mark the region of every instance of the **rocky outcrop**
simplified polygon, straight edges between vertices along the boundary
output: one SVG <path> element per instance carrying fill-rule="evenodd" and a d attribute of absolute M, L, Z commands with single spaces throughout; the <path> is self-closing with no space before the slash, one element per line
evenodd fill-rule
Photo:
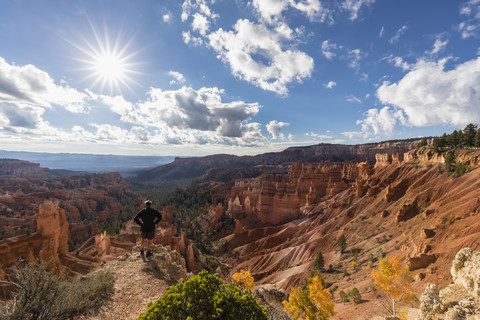
<path fill-rule="evenodd" d="M 436 314 L 440 313 L 443 308 L 443 304 L 440 298 L 438 285 L 434 284 L 427 284 L 425 291 L 420 297 L 421 305 L 420 303 L 421 315 L 422 319 L 427 320 L 432 320 Z"/>
<path fill-rule="evenodd" d="M 422 319 L 424 320 L 443 319 L 447 320 L 476 319 L 480 316 L 480 253 L 469 248 L 462 248 L 456 255 L 450 270 L 453 282 L 447 287 L 439 291 L 437 286 L 433 284 L 428 284 L 426 289 L 421 298 L 421 303 L 420 307 Z"/>
<path fill-rule="evenodd" d="M 266 308 L 269 316 L 269 319 L 274 320 L 290 320 L 291 318 L 285 313 L 284 308 L 282 302 L 287 300 L 287 296 L 284 290 L 280 290 L 273 286 L 262 286 L 254 288 L 253 293 L 259 303 Z"/>
<path fill-rule="evenodd" d="M 402 206 L 397 213 L 396 218 L 397 223 L 404 221 L 406 221 L 414 217 L 419 214 L 419 209 L 415 203 L 411 203 L 413 204 L 406 204 L 402 205 Z"/>
<path fill-rule="evenodd" d="M 420 253 L 417 255 L 413 256 L 408 259 L 408 266 L 410 271 L 421 269 L 426 267 L 437 260 L 437 256 L 424 253 Z"/>

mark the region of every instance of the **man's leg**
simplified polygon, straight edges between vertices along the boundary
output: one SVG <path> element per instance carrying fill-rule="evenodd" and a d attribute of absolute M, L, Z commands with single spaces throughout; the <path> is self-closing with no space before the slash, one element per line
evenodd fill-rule
<path fill-rule="evenodd" d="M 142 237 L 144 236 L 142 235 L 141 247 L 140 252 L 143 257 L 145 249 L 147 246 L 148 241 L 146 237 Z"/>
<path fill-rule="evenodd" d="M 152 248 L 152 240 L 153 240 L 155 235 L 155 231 L 154 231 L 148 235 L 147 239 L 147 257 L 153 255 Z"/>

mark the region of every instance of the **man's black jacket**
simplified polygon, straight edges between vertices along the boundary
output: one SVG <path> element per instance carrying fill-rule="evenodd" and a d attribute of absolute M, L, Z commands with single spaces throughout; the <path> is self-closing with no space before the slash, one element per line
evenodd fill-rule
<path fill-rule="evenodd" d="M 155 225 L 161 221 L 162 217 L 160 213 L 156 210 L 149 207 L 148 207 L 138 212 L 134 219 L 134 220 L 137 224 L 141 225 L 141 231 L 144 232 L 151 232 L 155 230 Z"/>

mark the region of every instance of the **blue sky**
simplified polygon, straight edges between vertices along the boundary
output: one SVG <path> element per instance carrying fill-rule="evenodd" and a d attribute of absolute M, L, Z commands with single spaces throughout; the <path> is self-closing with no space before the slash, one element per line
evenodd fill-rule
<path fill-rule="evenodd" d="M 323 142 L 352 144 L 393 139 L 437 135 L 463 127 L 470 122 L 480 123 L 480 0 L 459 1 L 439 0 L 343 0 L 331 1 L 309 0 L 185 0 L 38 1 L 34 0 L 5 0 L 0 3 L 0 144 L 2 149 L 31 151 L 122 154 L 195 156 L 217 153 L 252 154 L 281 150 L 289 146 L 317 144 Z"/>

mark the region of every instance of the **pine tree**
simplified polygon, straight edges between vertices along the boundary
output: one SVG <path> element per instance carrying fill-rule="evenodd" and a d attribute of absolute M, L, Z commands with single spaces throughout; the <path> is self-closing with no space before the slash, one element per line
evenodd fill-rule
<path fill-rule="evenodd" d="M 358 289 L 355 286 L 348 295 L 352 298 L 352 301 L 356 304 L 358 304 L 362 302 L 362 298 L 360 293 Z"/>
<path fill-rule="evenodd" d="M 449 171 L 453 171 L 455 166 L 455 152 L 453 151 L 451 151 L 447 153 L 445 157 L 445 170 Z"/>
<path fill-rule="evenodd" d="M 474 146 L 476 147 L 480 147 L 480 130 L 479 128 L 476 132 L 474 139 Z"/>
<path fill-rule="evenodd" d="M 324 268 L 324 260 L 322 252 L 319 252 L 315 260 L 314 265 L 315 269 L 319 270 Z"/>
<path fill-rule="evenodd" d="M 463 145 L 470 147 L 474 146 L 474 141 L 477 129 L 477 128 L 474 124 L 470 123 L 464 128 L 463 133 Z"/>
<path fill-rule="evenodd" d="M 345 250 L 347 246 L 346 241 L 345 235 L 342 234 L 338 240 L 338 244 L 340 248 L 342 254 L 345 253 Z"/>

